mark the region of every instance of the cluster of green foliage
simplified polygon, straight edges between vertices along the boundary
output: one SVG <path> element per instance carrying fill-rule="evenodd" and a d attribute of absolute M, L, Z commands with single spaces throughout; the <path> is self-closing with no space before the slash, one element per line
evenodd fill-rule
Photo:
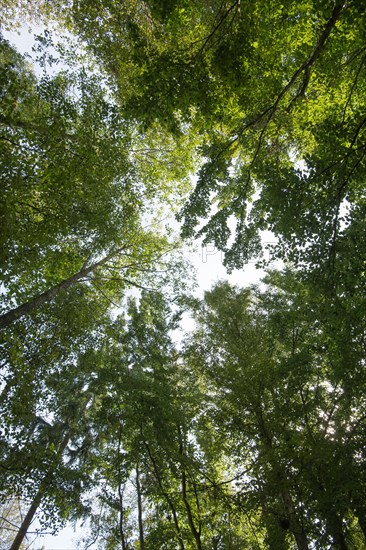
<path fill-rule="evenodd" d="M 2 438 L 0 444 L 0 499 L 24 498 L 32 502 L 11 548 L 18 549 L 36 512 L 44 525 L 56 530 L 69 519 L 85 518 L 90 532 L 83 542 L 85 549 L 97 544 L 102 550 L 197 549 L 349 550 L 366 548 L 365 378 L 366 238 L 366 48 L 365 5 L 358 1 L 241 0 L 74 0 L 67 3 L 30 1 L 30 18 L 57 23 L 80 39 L 87 53 L 77 54 L 62 44 L 51 56 L 52 35 L 48 32 L 38 42 L 43 74 L 36 76 L 29 61 L 0 37 L 1 292 L 0 319 Z M 262 254 L 261 233 L 270 229 L 277 242 L 270 253 L 288 266 L 282 272 L 268 271 L 263 288 L 240 289 L 220 282 L 200 300 L 189 297 L 190 275 L 159 218 L 176 212 L 183 239 L 199 237 L 223 251 L 228 272 Z M 187 311 L 197 324 L 181 345 L 174 344 L 174 335 Z M 19 16 L 18 2 L 3 0 L 5 29 Z M 61 60 L 63 66 L 49 76 L 46 66 Z"/>
<path fill-rule="evenodd" d="M 74 26 L 118 83 L 121 104 L 127 117 L 138 119 L 148 126 L 157 120 L 170 132 L 204 135 L 201 151 L 203 161 L 194 190 L 180 214 L 184 236 L 201 235 L 225 253 L 225 262 L 229 269 L 241 266 L 260 250 L 259 231 L 269 228 L 279 239 L 278 254 L 288 260 L 314 265 L 327 258 L 333 264 L 336 253 L 332 244 L 339 239 L 348 219 L 343 220 L 344 206 L 349 204 L 351 216 L 361 206 L 365 168 L 365 30 L 364 6 L 358 2 L 298 2 L 293 0 L 266 2 L 176 1 L 85 2 L 73 2 L 70 18 Z M 228 223 L 235 221 L 236 235 L 232 243 Z M 217 213 L 212 213 L 212 202 L 217 206 Z"/>

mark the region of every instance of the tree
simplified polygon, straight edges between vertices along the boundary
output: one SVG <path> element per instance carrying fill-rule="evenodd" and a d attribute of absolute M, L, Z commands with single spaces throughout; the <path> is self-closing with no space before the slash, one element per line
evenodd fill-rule
<path fill-rule="evenodd" d="M 2 498 L 8 498 L 15 495 L 30 504 L 12 543 L 11 549 L 19 549 L 36 515 L 40 520 L 42 527 L 50 528 L 55 531 L 69 519 L 75 519 L 84 514 L 87 508 L 86 496 L 93 485 L 93 463 L 92 456 L 96 449 L 95 435 L 92 420 L 97 392 L 95 381 L 97 374 L 97 366 L 100 355 L 96 349 L 90 349 L 78 357 L 77 364 L 70 363 L 58 372 L 46 373 L 42 386 L 42 397 L 35 400 L 36 411 L 31 411 L 27 417 L 19 415 L 16 422 L 9 426 L 9 418 L 4 415 L 4 437 L 1 450 L 1 490 Z"/>
<path fill-rule="evenodd" d="M 170 334 L 176 327 L 181 313 L 179 306 L 171 310 L 161 294 L 143 293 L 139 303 L 131 301 L 126 321 L 120 320 L 115 324 L 108 350 L 109 364 L 102 379 L 106 392 L 100 412 L 100 423 L 106 425 L 102 430 L 105 446 L 100 455 L 99 471 L 105 483 L 97 498 L 103 505 L 103 521 L 96 513 L 94 534 L 90 540 L 99 540 L 102 547 L 121 545 L 127 549 L 138 538 L 140 548 L 170 548 L 172 544 L 184 549 L 209 547 L 219 542 L 223 536 L 222 514 L 225 508 L 218 498 L 223 467 L 220 451 L 209 447 L 210 427 L 200 412 L 201 390 L 195 386 L 193 375 L 186 368 L 172 342 Z M 135 510 L 135 526 L 130 510 Z M 108 542 L 103 545 L 102 532 Z M 225 493 L 225 483 L 220 490 Z"/>
<path fill-rule="evenodd" d="M 1 127 L 1 156 L 4 187 L 1 216 L 6 230 L 2 236 L 2 280 L 6 290 L 4 304 L 27 302 L 30 296 L 42 295 L 61 281 L 74 282 L 88 275 L 92 258 L 108 257 L 105 262 L 122 249 L 127 256 L 138 231 L 142 231 L 140 214 L 141 200 L 133 174 L 133 167 L 128 158 L 129 132 L 125 124 L 119 117 L 115 107 L 108 101 L 100 78 L 86 75 L 82 70 L 77 78 L 64 72 L 52 78 L 45 77 L 38 83 L 27 67 L 25 61 L 2 40 L 3 77 L 5 93 L 2 104 Z M 66 288 L 68 283 L 64 282 L 58 289 Z"/>
<path fill-rule="evenodd" d="M 78 363 L 88 350 L 101 342 L 110 321 L 111 306 L 121 306 L 126 290 L 132 287 L 154 289 L 164 283 L 168 275 L 174 293 L 174 271 L 184 269 L 175 252 L 177 245 L 164 236 L 152 209 L 158 209 L 159 193 L 167 198 L 172 184 L 167 181 L 159 187 L 146 178 L 145 186 L 141 179 L 144 169 L 134 167 L 132 138 L 133 129 L 126 124 L 108 93 L 102 76 L 78 69 L 75 73 L 65 69 L 55 76 L 36 78 L 27 62 L 3 39 L 1 45 L 1 78 L 4 83 L 0 117 L 2 174 L 4 186 L 1 214 L 6 230 L 2 235 L 2 263 L 1 274 L 3 287 L 1 324 L 2 376 L 1 410 L 4 441 L 1 451 L 2 487 L 5 494 L 25 494 L 33 500 L 13 547 L 18 548 L 35 513 L 40 509 L 55 528 L 68 517 L 80 514 L 84 510 L 79 501 L 78 481 L 84 480 L 85 491 L 90 482 L 84 460 L 76 469 L 66 466 L 68 447 L 86 434 L 62 428 L 75 420 L 65 411 L 72 402 L 78 410 L 82 398 L 73 401 L 70 391 L 81 392 L 74 386 Z M 40 410 L 53 419 L 40 425 L 37 420 Z M 74 500 L 60 497 L 62 491 L 74 496 Z"/>
<path fill-rule="evenodd" d="M 190 352 L 191 360 L 206 381 L 211 407 L 211 418 L 225 439 L 227 452 L 246 476 L 237 486 L 237 497 L 243 511 L 256 511 L 261 513 L 267 533 L 267 547 L 288 548 L 289 540 L 286 532 L 292 534 L 298 548 L 307 548 L 313 540 L 323 549 L 328 543 L 337 548 L 347 548 L 352 540 L 359 540 L 360 531 L 349 518 L 355 518 L 351 494 L 358 482 L 356 472 L 359 462 L 357 426 L 363 407 L 355 406 L 356 392 L 349 402 L 346 396 L 346 387 L 341 380 L 336 381 L 336 369 L 330 349 L 330 338 L 336 343 L 336 336 L 324 331 L 307 285 L 300 282 L 301 278 L 288 274 L 271 276 L 272 289 L 265 292 L 234 289 L 224 282 L 207 294 L 202 309 L 198 312 L 199 328 L 194 336 Z M 350 405 L 351 400 L 358 411 L 353 421 Z"/>
<path fill-rule="evenodd" d="M 24 509 L 24 505 L 16 498 L 10 498 L 1 505 L 0 512 L 1 517 L 0 520 L 0 548 L 9 548 L 14 537 L 14 532 L 16 533 L 20 524 Z M 26 548 L 26 543 L 20 546 L 22 550 Z"/>
<path fill-rule="evenodd" d="M 228 2 L 156 2 L 152 0 L 145 2 L 104 3 L 74 2 L 70 9 L 70 24 L 86 41 L 119 86 L 119 100 L 127 117 L 143 120 L 146 126 L 159 123 L 170 133 L 177 136 L 186 131 L 192 136 L 201 135 L 202 165 L 195 188 L 178 216 L 183 223 L 182 233 L 185 237 L 202 236 L 205 243 L 214 242 L 217 248 L 225 253 L 225 263 L 229 269 L 240 267 L 261 252 L 260 232 L 265 229 L 272 231 L 279 240 L 277 254 L 298 264 L 319 265 L 323 258 L 328 258 L 330 271 L 334 259 L 339 255 L 338 242 L 344 231 L 344 208 L 363 208 L 360 193 L 364 176 L 364 43 L 363 8 L 357 3 L 288 2 L 252 3 Z M 236 227 L 234 242 L 230 238 L 232 224 Z"/>
<path fill-rule="evenodd" d="M 75 0 L 64 6 L 32 2 L 32 7 L 51 18 L 55 15 L 84 41 L 93 58 L 83 55 L 95 69 L 80 64 L 80 57 L 57 47 L 69 64 L 53 76 L 46 76 L 50 32 L 39 38 L 43 77 L 35 77 L 29 63 L 3 39 L 0 44 L 0 158 L 3 188 L 0 216 L 5 228 L 1 238 L 2 304 L 1 308 L 2 390 L 0 401 L 4 439 L 1 445 L 1 479 L 6 495 L 28 495 L 34 500 L 26 520 L 38 509 L 61 520 L 87 512 L 92 522 L 92 538 L 104 548 L 226 548 L 291 549 L 364 547 L 366 531 L 364 437 L 365 399 L 365 216 L 364 183 L 365 170 L 364 7 L 357 2 L 277 2 L 128 0 L 123 2 Z M 170 336 L 178 325 L 187 278 L 182 263 L 169 256 L 172 245 L 156 219 L 179 208 L 184 238 L 200 236 L 224 252 L 227 269 L 239 268 L 262 252 L 261 231 L 270 229 L 278 241 L 271 253 L 293 268 L 267 274 L 266 288 L 239 289 L 222 282 L 193 306 L 198 327 L 179 351 Z M 129 288 L 142 291 L 114 321 L 111 306 L 120 308 Z M 189 174 L 199 165 L 198 177 L 188 200 Z M 100 510 L 87 500 L 86 490 L 91 489 Z M 175 296 L 173 310 L 168 304 L 168 294 Z M 85 405 L 85 392 L 91 395 L 92 405 Z M 24 524 L 15 546 L 27 530 Z"/>
<path fill-rule="evenodd" d="M 63 7 L 62 3 L 54 2 L 51 7 L 47 1 L 31 0 L 27 0 L 26 4 L 20 3 L 15 0 L 1 0 L 0 4 L 1 10 L 1 26 L 6 30 L 14 31 L 14 29 L 19 29 L 24 22 L 31 24 L 40 24 L 48 23 L 56 18 L 62 19 Z"/>

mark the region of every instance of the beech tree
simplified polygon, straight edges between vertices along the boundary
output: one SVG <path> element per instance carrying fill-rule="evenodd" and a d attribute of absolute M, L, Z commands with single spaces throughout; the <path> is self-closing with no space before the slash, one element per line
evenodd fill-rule
<path fill-rule="evenodd" d="M 92 517 L 92 531 L 87 544 L 99 542 L 101 549 L 118 545 L 131 549 L 136 541 L 142 548 L 168 548 L 174 545 L 182 549 L 218 548 L 223 544 L 239 545 L 249 549 L 251 537 L 244 533 L 229 499 L 230 480 L 225 479 L 226 466 L 221 451 L 213 446 L 212 427 L 202 411 L 203 387 L 198 386 L 193 373 L 172 343 L 170 333 L 175 327 L 180 314 L 179 308 L 172 311 L 161 295 L 143 293 L 139 304 L 131 302 L 126 322 L 119 318 L 112 332 L 113 336 L 106 351 L 109 360 L 100 379 L 104 387 L 103 407 L 98 415 L 104 446 L 98 458 L 98 471 L 103 481 L 95 497 L 100 504 Z"/>
<path fill-rule="evenodd" d="M 126 116 L 143 122 L 148 127 L 158 122 L 169 134 L 177 136 L 183 133 L 202 136 L 201 147 L 202 164 L 195 187 L 179 215 L 184 237 L 202 236 L 205 243 L 213 242 L 224 254 L 228 269 L 241 266 L 261 252 L 260 230 L 270 229 L 278 239 L 277 254 L 298 264 L 317 265 L 326 257 L 329 262 L 329 272 L 340 257 L 338 242 L 352 218 L 343 214 L 348 207 L 351 213 L 363 207 L 362 194 L 364 174 L 364 25 L 363 8 L 358 3 L 332 2 L 279 2 L 198 1 L 157 2 L 153 0 L 133 2 L 90 2 L 74 1 L 69 8 L 69 24 L 87 43 L 117 84 L 120 104 Z M 230 238 L 232 225 L 236 226 L 234 239 Z"/>
<path fill-rule="evenodd" d="M 6 291 L 3 296 L 4 306 L 12 311 L 1 317 L 2 327 L 53 298 L 58 293 L 78 281 L 85 280 L 108 262 L 110 267 L 118 259 L 118 267 L 125 268 L 128 275 L 140 261 L 142 270 L 146 267 L 147 259 L 144 255 L 154 254 L 153 249 L 163 253 L 165 244 L 143 228 L 142 212 L 149 209 L 148 203 L 142 204 L 142 196 L 151 194 L 148 182 L 143 192 L 143 182 L 138 182 L 133 164 L 129 157 L 132 132 L 121 118 L 112 102 L 108 101 L 101 79 L 79 71 L 77 76 L 62 72 L 52 78 L 45 77 L 38 83 L 24 60 L 3 40 L 2 49 L 4 93 L 1 120 L 1 154 L 4 188 L 1 217 L 4 228 L 2 235 L 2 266 L 1 277 Z"/>
<path fill-rule="evenodd" d="M 365 27 L 364 6 L 356 1 L 296 1 L 148 0 L 106 1 L 74 0 L 66 4 L 31 1 L 31 17 L 56 20 L 85 43 L 81 54 L 56 44 L 57 59 L 50 53 L 54 38 L 48 30 L 37 41 L 43 74 L 36 76 L 28 57 L 19 55 L 3 37 L 0 41 L 0 161 L 2 190 L 0 208 L 1 348 L 1 412 L 0 477 L 2 498 L 25 497 L 33 502 L 12 548 L 18 548 L 34 513 L 43 513 L 44 524 L 56 528 L 68 518 L 89 517 L 91 531 L 86 547 L 96 543 L 102 548 L 254 549 L 299 550 L 334 548 L 340 550 L 366 547 L 365 466 L 364 454 L 365 381 Z M 159 219 L 177 213 L 183 239 L 199 237 L 223 251 L 228 272 L 262 254 L 261 231 L 270 230 L 276 241 L 270 256 L 285 261 L 283 272 L 268 271 L 262 287 L 241 289 L 220 282 L 200 300 L 186 297 L 191 277 L 168 232 Z M 197 324 L 183 344 L 175 345 L 173 337 L 187 303 Z M 10 0 L 1 2 L 9 19 L 16 18 L 17 6 Z M 61 60 L 64 66 L 50 76 L 46 67 Z M 131 288 L 137 296 L 126 300 Z"/>
<path fill-rule="evenodd" d="M 20 548 L 23 540 L 31 524 L 36 517 L 40 520 L 41 528 L 56 531 L 68 520 L 83 516 L 89 509 L 88 495 L 94 484 L 94 467 L 93 458 L 98 448 L 96 431 L 93 422 L 94 411 L 98 405 L 97 374 L 102 355 L 94 340 L 93 347 L 80 352 L 77 359 L 70 359 L 66 365 L 58 364 L 56 369 L 49 368 L 44 374 L 39 395 L 28 395 L 27 399 L 33 398 L 33 404 L 27 403 L 22 411 L 17 394 L 12 399 L 13 410 L 18 407 L 17 416 L 3 406 L 2 410 L 4 439 L 1 448 L 1 498 L 8 498 L 15 495 L 28 505 L 17 534 L 15 531 L 11 548 L 15 549 Z"/>
<path fill-rule="evenodd" d="M 336 548 L 349 548 L 358 540 L 363 527 L 362 511 L 354 507 L 352 494 L 358 485 L 356 472 L 360 466 L 358 425 L 363 413 L 363 406 L 349 407 L 358 400 L 354 392 L 350 401 L 347 395 L 347 384 L 337 378 L 337 366 L 333 364 L 331 347 L 337 339 L 319 321 L 308 287 L 289 274 L 273 276 L 271 290 L 264 293 L 252 289 L 240 290 L 223 283 L 207 293 L 202 309 L 198 314 L 199 328 L 195 335 L 189 352 L 194 365 L 204 375 L 212 402 L 212 419 L 227 440 L 227 451 L 246 472 L 247 478 L 237 485 L 238 497 L 244 510 L 258 509 L 267 532 L 267 547 L 289 548 L 290 541 L 286 533 L 291 533 L 298 548 L 309 548 L 312 543 L 323 549 L 330 544 Z M 282 290 L 275 286 L 277 280 Z"/>
<path fill-rule="evenodd" d="M 64 463 L 68 445 L 83 433 L 62 431 L 60 442 L 52 434 L 44 450 L 47 425 L 52 432 L 71 420 L 55 409 L 62 395 L 66 409 L 70 403 L 80 358 L 93 346 L 97 348 L 110 321 L 111 307 L 121 307 L 126 291 L 131 288 L 156 290 L 166 283 L 174 291 L 174 273 L 184 267 L 174 251 L 178 246 L 164 235 L 158 221 L 159 199 L 168 197 L 175 175 L 159 186 L 151 183 L 151 176 L 142 181 L 143 168 L 135 169 L 132 139 L 133 129 L 125 123 L 107 92 L 103 77 L 79 69 L 74 73 L 65 69 L 55 76 L 36 78 L 29 63 L 2 38 L 1 43 L 1 78 L 3 85 L 0 122 L 1 140 L 0 152 L 3 187 L 1 210 L 4 231 L 1 236 L 1 278 L 3 287 L 1 325 L 1 402 L 3 446 L 1 450 L 1 485 L 3 495 L 24 494 L 33 502 L 12 547 L 18 548 L 36 512 L 40 510 L 56 529 L 58 520 L 79 514 L 77 482 L 88 480 L 85 464 L 77 470 L 68 469 Z M 36 420 L 42 409 L 46 418 L 42 431 Z M 75 500 L 60 497 L 62 493 L 75 493 Z M 45 472 L 56 484 L 45 478 Z"/>

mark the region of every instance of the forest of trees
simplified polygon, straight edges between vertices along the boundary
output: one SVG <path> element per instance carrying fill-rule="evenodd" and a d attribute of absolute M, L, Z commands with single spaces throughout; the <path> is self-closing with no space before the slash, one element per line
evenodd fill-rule
<path fill-rule="evenodd" d="M 35 0 L 0 0 L 0 228 L 0 549 L 26 549 L 26 535 L 36 517 L 44 530 L 56 532 L 69 521 L 84 525 L 80 548 L 108 550 L 363 550 L 366 546 L 366 5 L 359 0 Z M 241 288 L 223 280 L 200 294 L 194 289 L 194 275 L 182 247 L 190 242 L 212 243 L 221 251 L 228 274 L 254 260 L 267 272 L 261 284 Z M 7 38 L 7 31 L 21 27 L 24 20 L 42 30 L 32 57 L 20 54 Z M 263 232 L 273 235 L 271 258 L 278 260 L 278 269 L 264 259 Z M 194 328 L 182 334 L 186 315 L 194 319 Z M 179 235 L 169 229 L 168 218 L 179 224 Z"/>

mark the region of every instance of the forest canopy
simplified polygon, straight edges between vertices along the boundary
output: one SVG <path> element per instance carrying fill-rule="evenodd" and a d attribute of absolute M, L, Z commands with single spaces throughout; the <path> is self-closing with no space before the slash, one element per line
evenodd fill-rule
<path fill-rule="evenodd" d="M 1 0 L 0 73 L 0 155 L 1 177 L 0 317 L 1 381 L 0 501 L 4 509 L 0 531 L 3 548 L 22 549 L 36 516 L 44 529 L 56 531 L 68 521 L 80 521 L 86 527 L 79 547 L 104 549 L 257 550 L 366 549 L 365 377 L 366 345 L 366 26 L 365 7 L 361 1 L 225 0 L 74 0 L 63 2 Z M 194 290 L 192 270 L 183 253 L 183 245 L 195 241 L 220 249 L 229 275 L 254 259 L 267 273 L 261 284 L 239 287 L 222 280 L 212 288 Z M 23 20 L 42 27 L 32 59 L 18 52 L 6 35 L 9 29 L 22 29 Z M 282 269 L 264 260 L 264 232 L 272 234 L 271 259 L 281 260 Z M 179 237 L 167 225 L 169 217 L 179 223 Z M 187 331 L 186 316 L 195 321 Z"/>

